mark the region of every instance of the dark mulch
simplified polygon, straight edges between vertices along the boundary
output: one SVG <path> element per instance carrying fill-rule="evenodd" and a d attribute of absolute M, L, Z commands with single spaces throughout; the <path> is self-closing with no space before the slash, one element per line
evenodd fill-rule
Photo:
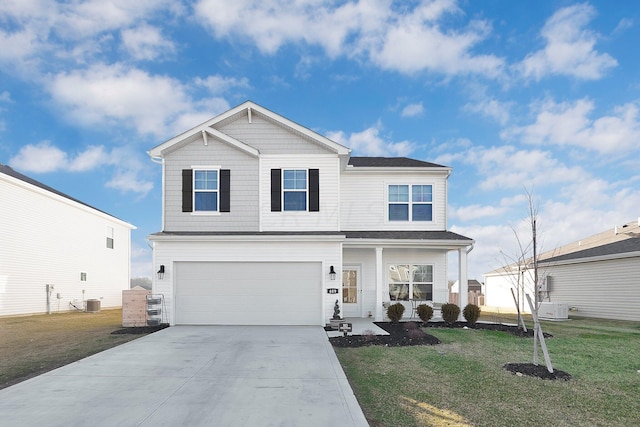
<path fill-rule="evenodd" d="M 571 375 L 561 370 L 554 369 L 553 373 L 549 372 L 546 366 L 542 365 L 535 365 L 532 363 L 508 363 L 503 366 L 503 368 L 515 375 L 520 376 L 528 376 L 551 380 L 563 380 L 567 381 L 571 379 Z"/>
<path fill-rule="evenodd" d="M 369 335 L 354 335 L 335 337 L 328 339 L 334 347 L 359 347 L 373 345 L 398 346 L 427 345 L 435 345 L 440 343 L 439 339 L 425 332 L 420 328 L 461 328 L 489 330 L 506 332 L 519 337 L 533 337 L 533 329 L 530 328 L 525 332 L 517 326 L 492 323 L 478 323 L 470 325 L 466 322 L 455 322 L 450 324 L 443 322 L 432 322 L 422 323 L 421 321 L 414 322 L 400 322 L 396 323 L 388 322 L 373 322 L 378 326 L 391 334 L 387 336 Z M 552 334 L 544 333 L 545 338 L 551 338 Z M 332 330 L 329 326 L 325 330 Z"/>
<path fill-rule="evenodd" d="M 152 333 L 163 329 L 169 327 L 169 324 L 161 324 L 157 326 L 129 327 L 116 330 L 110 333 L 114 335 L 125 334 L 135 334 L 135 335 Z"/>
<path fill-rule="evenodd" d="M 384 322 L 375 322 L 375 324 L 389 333 L 390 335 L 380 336 L 382 335 L 350 335 L 346 337 L 342 336 L 328 338 L 332 345 L 336 347 L 358 347 L 374 345 L 382 345 L 390 347 L 424 345 L 435 345 L 440 343 L 439 339 L 426 333 L 419 327 L 419 323 L 415 322 L 402 322 L 398 323 Z"/>
<path fill-rule="evenodd" d="M 463 328 L 489 330 L 506 332 L 519 337 L 533 337 L 534 333 L 533 328 L 528 328 L 526 332 L 518 326 L 493 323 L 476 323 L 471 325 L 466 322 L 456 322 L 449 324 L 441 321 L 437 322 L 431 322 L 423 323 L 420 325 L 427 328 L 431 327 L 434 328 Z M 551 334 L 543 332 L 545 338 L 552 338 Z"/>

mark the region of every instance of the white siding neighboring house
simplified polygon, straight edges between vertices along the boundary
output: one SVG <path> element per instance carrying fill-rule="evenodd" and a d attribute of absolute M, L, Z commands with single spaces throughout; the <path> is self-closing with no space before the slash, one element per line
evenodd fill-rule
<path fill-rule="evenodd" d="M 82 308 L 83 299 L 100 299 L 102 308 L 120 307 L 122 303 L 122 290 L 129 289 L 130 271 L 130 231 L 135 227 L 13 170 L 7 166 L 0 164 L 0 249 L 0 316 L 42 313 L 47 312 L 47 284 L 52 285 L 49 308 L 53 312 L 71 310 L 70 301 Z"/>
<path fill-rule="evenodd" d="M 165 271 L 154 277 L 153 292 L 164 296 L 170 324 L 276 324 L 325 325 L 332 316 L 335 300 L 339 301 L 342 316 L 384 318 L 383 303 L 398 300 L 407 305 L 406 317 L 411 316 L 409 298 L 430 302 L 447 302 L 447 252 L 459 251 L 459 275 L 466 284 L 466 258 L 474 240 L 446 230 L 447 181 L 451 168 L 408 158 L 351 157 L 349 149 L 252 102 L 248 101 L 150 150 L 148 155 L 163 166 L 163 230 L 152 235 L 154 271 Z"/>
<path fill-rule="evenodd" d="M 589 317 L 636 321 L 640 321 L 640 312 L 637 307 L 640 300 L 640 220 L 637 220 L 542 254 L 538 269 L 542 278 L 541 302 L 566 303 L 574 315 Z M 515 274 L 506 274 L 503 268 L 485 274 L 486 305 L 497 309 L 516 310 L 510 290 L 515 282 Z M 524 272 L 523 276 L 527 291 L 532 295 L 533 286 L 530 275 Z M 531 311 L 525 306 L 525 312 Z"/>

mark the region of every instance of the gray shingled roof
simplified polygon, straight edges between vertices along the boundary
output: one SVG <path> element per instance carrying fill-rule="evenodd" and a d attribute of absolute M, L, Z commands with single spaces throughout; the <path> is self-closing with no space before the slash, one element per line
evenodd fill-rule
<path fill-rule="evenodd" d="M 343 233 L 346 235 L 347 239 L 389 239 L 412 240 L 452 240 L 467 241 L 471 243 L 473 239 L 448 231 L 344 231 Z"/>
<path fill-rule="evenodd" d="M 601 256 L 615 255 L 620 254 L 640 251 L 640 237 L 633 237 L 627 239 L 595 247 L 550 258 L 540 261 L 542 263 L 550 263 L 562 261 L 596 257 Z"/>
<path fill-rule="evenodd" d="M 27 176 L 16 171 L 10 167 L 0 163 L 0 173 L 7 175 L 42 189 L 57 195 L 78 203 L 100 212 L 110 216 L 114 218 L 119 219 L 110 214 L 81 201 L 55 189 Z"/>
<path fill-rule="evenodd" d="M 278 232 L 261 232 L 231 231 L 210 232 L 194 231 L 165 231 L 152 234 L 158 236 L 254 236 L 311 236 L 316 235 L 320 236 L 343 235 L 348 239 L 385 239 L 408 240 L 452 240 L 463 241 L 471 243 L 473 239 L 448 231 L 322 231 L 294 232 L 290 231 Z"/>
<path fill-rule="evenodd" d="M 422 161 L 405 157 L 351 157 L 349 160 L 349 165 L 356 167 L 433 167 L 446 168 L 446 166 L 436 164 Z"/>

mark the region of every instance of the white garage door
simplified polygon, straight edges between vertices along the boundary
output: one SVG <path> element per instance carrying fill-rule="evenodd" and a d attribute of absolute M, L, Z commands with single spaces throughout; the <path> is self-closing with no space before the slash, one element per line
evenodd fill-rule
<path fill-rule="evenodd" d="M 318 325 L 322 323 L 321 292 L 321 263 L 215 262 L 178 262 L 176 266 L 175 312 L 176 324 L 290 325 Z"/>

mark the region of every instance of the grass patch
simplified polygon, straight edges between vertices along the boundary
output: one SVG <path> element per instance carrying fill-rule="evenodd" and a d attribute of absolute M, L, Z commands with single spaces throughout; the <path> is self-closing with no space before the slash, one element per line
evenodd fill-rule
<path fill-rule="evenodd" d="M 640 357 L 640 330 L 637 323 L 577 318 L 567 322 L 543 322 L 543 330 L 554 335 L 547 342 L 554 368 L 563 370 L 574 377 L 569 381 L 552 381 L 512 375 L 501 367 L 508 362 L 532 362 L 533 340 L 513 336 L 507 333 L 482 330 L 442 329 L 431 328 L 427 331 L 441 340 L 442 344 L 436 346 L 339 348 L 335 350 L 371 426 L 478 425 L 505 426 L 536 426 L 545 425 L 564 426 L 587 425 L 625 426 L 637 424 L 640 407 Z M 541 349 L 539 361 L 544 362 Z"/>
<path fill-rule="evenodd" d="M 0 380 L 0 389 L 4 388 L 51 370 L 140 337 L 141 335 L 130 335 L 126 334 L 112 335 L 112 332 L 122 328 L 122 310 L 106 310 L 96 313 L 73 312 L 28 316 L 0 318 Z"/>

